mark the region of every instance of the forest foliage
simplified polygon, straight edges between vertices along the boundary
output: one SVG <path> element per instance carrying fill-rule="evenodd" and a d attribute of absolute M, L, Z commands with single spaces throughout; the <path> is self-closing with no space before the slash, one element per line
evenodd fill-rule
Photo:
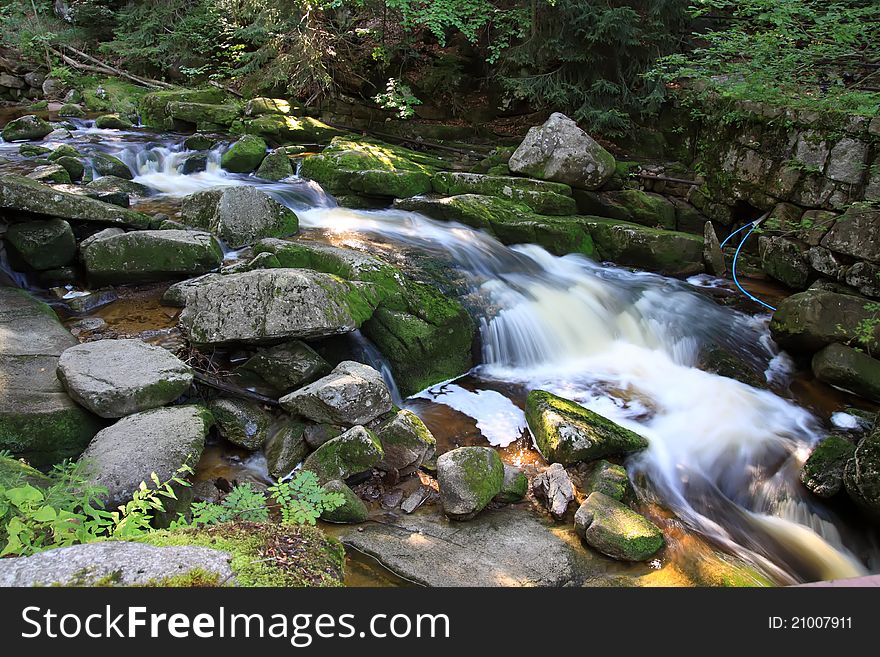
<path fill-rule="evenodd" d="M 15 47 L 38 61 L 46 56 L 47 46 L 66 42 L 140 75 L 186 84 L 215 80 L 238 87 L 246 94 L 282 94 L 308 103 L 341 93 L 378 104 L 406 119 L 418 114 L 419 106 L 430 104 L 463 117 L 469 114 L 468 98 L 485 97 L 496 111 L 515 112 L 549 109 L 564 111 L 590 130 L 610 135 L 632 132 L 634 124 L 655 112 L 681 79 L 698 79 L 725 95 L 868 113 L 877 108 L 880 32 L 875 0 L 604 0 L 598 3 L 571 0 L 0 0 L 4 45 Z"/>

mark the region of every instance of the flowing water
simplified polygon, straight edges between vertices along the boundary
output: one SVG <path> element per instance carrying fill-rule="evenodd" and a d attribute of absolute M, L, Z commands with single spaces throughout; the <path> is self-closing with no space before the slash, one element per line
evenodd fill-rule
<path fill-rule="evenodd" d="M 807 494 L 798 481 L 799 470 L 812 445 L 827 432 L 822 420 L 787 397 L 793 367 L 785 355 L 778 353 L 767 331 L 768 316 L 751 316 L 716 303 L 698 287 L 715 284 L 703 278 L 685 282 L 602 264 L 578 255 L 558 257 L 535 245 L 507 247 L 486 234 L 459 224 L 438 222 L 416 213 L 392 210 L 358 211 L 341 208 L 315 184 L 295 177 L 276 184 L 226 172 L 219 166 L 220 147 L 210 154 L 206 171 L 186 176 L 178 172 L 187 155 L 180 136 L 158 136 L 138 131 L 99 131 L 79 121 L 70 140 L 84 151 L 101 150 L 119 156 L 135 172 L 135 180 L 157 192 L 149 203 L 173 201 L 196 191 L 227 185 L 256 185 L 298 213 L 301 225 L 312 237 L 351 247 L 416 252 L 444 262 L 465 284 L 468 305 L 479 322 L 483 361 L 463 380 L 441 384 L 401 402 L 421 414 L 429 405 L 443 405 L 473 419 L 486 442 L 503 449 L 527 435 L 522 406 L 526 392 L 537 387 L 568 397 L 649 438 L 650 448 L 628 459 L 628 469 L 644 499 L 660 503 L 713 543 L 750 562 L 781 583 L 857 575 L 880 568 L 870 536 Z M 706 353 L 721 351 L 767 380 L 767 390 L 699 369 Z M 354 336 L 364 359 L 378 367 L 393 387 L 393 377 L 375 347 L 358 334 Z M 431 422 L 436 433 L 444 428 Z"/>

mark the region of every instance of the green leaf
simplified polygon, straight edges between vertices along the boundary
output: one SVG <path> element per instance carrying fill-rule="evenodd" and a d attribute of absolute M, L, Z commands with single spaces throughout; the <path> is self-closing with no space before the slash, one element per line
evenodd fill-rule
<path fill-rule="evenodd" d="M 25 505 L 41 502 L 44 498 L 43 493 L 38 489 L 30 485 L 20 487 L 7 490 L 5 494 L 8 500 L 14 505 L 20 508 Z"/>

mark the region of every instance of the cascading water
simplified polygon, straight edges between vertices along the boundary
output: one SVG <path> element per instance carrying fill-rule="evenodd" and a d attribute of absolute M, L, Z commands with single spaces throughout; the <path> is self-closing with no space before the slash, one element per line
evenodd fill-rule
<path fill-rule="evenodd" d="M 302 227 L 322 230 L 331 241 L 357 247 L 359 241 L 377 240 L 445 260 L 468 280 L 481 329 L 484 361 L 471 373 L 476 379 L 526 390 L 540 388 L 568 397 L 648 437 L 651 447 L 630 459 L 629 468 L 645 494 L 652 495 L 695 530 L 755 564 L 781 582 L 856 575 L 866 571 L 859 559 L 872 548 L 818 503 L 802 494 L 796 481 L 799 466 L 823 431 L 818 419 L 779 395 L 698 369 L 706 349 L 720 349 L 774 382 L 787 375 L 785 358 L 775 352 L 764 317 L 752 317 L 716 304 L 685 282 L 598 264 L 578 255 L 555 257 L 536 245 L 507 248 L 486 234 L 458 224 L 437 222 L 415 213 L 392 210 L 358 211 L 342 209 L 315 184 L 295 177 L 275 184 L 220 169 L 219 149 L 210 153 L 205 171 L 183 176 L 182 163 L 191 153 L 182 147 L 182 136 L 158 142 L 154 136 L 115 132 L 106 139 L 87 124 L 79 125 L 73 136 L 79 148 L 99 148 L 120 158 L 132 168 L 134 179 L 166 197 L 181 197 L 202 189 L 226 185 L 256 185 L 298 213 Z M 505 445 L 525 426 L 519 407 L 496 391 L 472 391 L 449 385 L 419 394 L 471 414 L 492 444 Z M 364 357 L 381 366 L 384 360 L 363 341 Z"/>

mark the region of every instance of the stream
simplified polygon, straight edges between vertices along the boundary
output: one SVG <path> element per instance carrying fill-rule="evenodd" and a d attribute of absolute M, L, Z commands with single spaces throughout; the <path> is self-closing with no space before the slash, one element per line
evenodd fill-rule
<path fill-rule="evenodd" d="M 359 211 L 342 208 L 316 184 L 296 177 L 277 183 L 225 172 L 218 163 L 222 145 L 210 153 L 206 171 L 183 176 L 178 170 L 190 152 L 181 145 L 186 135 L 94 129 L 90 121 L 75 120 L 71 138 L 45 140 L 50 146 L 67 141 L 85 153 L 99 149 L 122 159 L 135 175 L 134 179 L 156 193 L 137 202 L 136 209 L 172 214 L 182 197 L 200 190 L 229 185 L 256 185 L 298 214 L 306 238 L 399 258 L 411 254 L 444 264 L 479 326 L 482 362 L 461 379 L 440 384 L 401 400 L 389 368 L 376 348 L 358 333 L 355 337 L 365 360 L 379 369 L 396 394 L 396 402 L 421 416 L 436 435 L 440 449 L 456 447 L 470 430 L 469 443 L 496 446 L 506 461 L 519 465 L 541 460 L 531 443 L 522 409 L 527 391 L 539 388 L 567 397 L 649 438 L 650 448 L 627 459 L 627 469 L 643 501 L 664 507 L 710 543 L 749 562 L 778 583 L 849 577 L 880 570 L 880 554 L 868 529 L 808 493 L 799 483 L 799 471 L 813 444 L 829 432 L 829 413 L 819 412 L 791 392 L 797 380 L 793 364 L 770 340 L 767 315 L 750 315 L 716 302 L 706 288 L 722 283 L 702 277 L 683 281 L 598 263 L 579 255 L 556 257 L 537 245 L 505 246 L 487 234 L 459 224 L 435 221 L 417 213 L 394 210 Z M 764 389 L 703 370 L 706 352 L 719 349 L 768 382 Z M 16 162 L 18 144 L 0 144 L 0 156 Z"/>

